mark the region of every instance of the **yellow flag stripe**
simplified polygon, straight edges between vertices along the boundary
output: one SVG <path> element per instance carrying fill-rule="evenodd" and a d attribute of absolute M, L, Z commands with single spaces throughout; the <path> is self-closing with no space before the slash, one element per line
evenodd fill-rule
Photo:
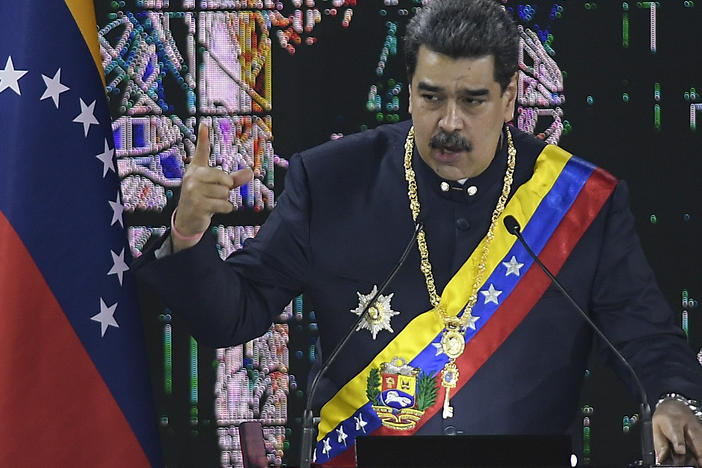
<path fill-rule="evenodd" d="M 102 66 L 98 40 L 96 19 L 93 0 L 64 0 L 71 13 L 83 37 L 85 42 L 89 48 L 104 87 L 106 83 Z"/>
<path fill-rule="evenodd" d="M 340 423 L 349 418 L 367 401 L 365 390 L 368 376 L 372 368 L 380 367 L 381 363 L 390 361 L 395 357 L 405 358 L 408 362 L 426 348 L 441 331 L 443 326 L 433 309 L 416 317 L 357 375 L 344 385 L 331 400 L 322 407 L 318 436 L 318 441 L 322 439 Z M 525 226 L 534 213 L 541 201 L 551 189 L 571 155 L 557 146 L 549 145 L 543 149 L 536 162 L 534 176 L 519 188 L 507 205 L 501 218 L 497 220 L 497 228 L 486 262 L 487 272 L 492 272 L 506 256 L 516 239 L 502 227 L 502 219 L 511 214 Z M 452 316 L 458 314 L 467 302 L 471 292 L 464 285 L 473 285 L 474 277 L 486 240 L 483 239 L 465 263 L 447 285 L 442 294 L 440 302 Z M 484 279 L 488 278 L 490 274 L 485 274 Z"/>

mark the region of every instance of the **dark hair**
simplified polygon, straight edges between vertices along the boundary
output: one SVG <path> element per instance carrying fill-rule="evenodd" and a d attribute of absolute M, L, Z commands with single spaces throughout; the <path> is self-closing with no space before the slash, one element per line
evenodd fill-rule
<path fill-rule="evenodd" d="M 409 81 L 413 77 L 416 67 L 419 47 L 423 45 L 433 51 L 455 58 L 474 58 L 491 55 L 494 57 L 494 77 L 504 91 L 518 67 L 518 53 L 519 41 L 516 25 L 505 10 L 494 0 L 433 0 L 420 9 L 408 24 L 404 41 L 406 65 Z"/>

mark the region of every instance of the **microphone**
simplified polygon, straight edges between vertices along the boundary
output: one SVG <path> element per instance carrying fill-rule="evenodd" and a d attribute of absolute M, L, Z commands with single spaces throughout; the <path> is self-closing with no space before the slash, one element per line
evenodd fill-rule
<path fill-rule="evenodd" d="M 646 391 L 636 373 L 624 356 L 617 349 L 564 288 L 560 282 L 540 260 L 526 242 L 521 233 L 521 228 L 517 220 L 513 216 L 509 215 L 504 218 L 504 225 L 509 233 L 515 235 L 524 247 L 529 255 L 579 313 L 600 338 L 619 360 L 628 370 L 633 377 L 638 387 L 641 399 L 640 409 L 641 417 L 641 446 L 643 465 L 645 467 L 651 467 L 655 466 L 655 457 L 653 445 L 653 437 L 651 412 Z"/>
<path fill-rule="evenodd" d="M 303 430 L 301 443 L 300 468 L 310 468 L 313 444 L 315 434 L 315 430 L 314 426 L 315 420 L 311 409 L 314 396 L 321 378 L 329 369 L 365 317 L 369 308 L 374 305 L 376 300 L 386 289 L 389 284 L 394 278 L 404 263 L 419 233 L 423 227 L 423 220 L 418 220 L 415 225 L 414 231 L 399 260 L 383 282 L 376 293 L 365 306 L 360 314 L 343 338 L 336 346 L 317 374 L 315 376 L 310 387 L 303 416 Z"/>

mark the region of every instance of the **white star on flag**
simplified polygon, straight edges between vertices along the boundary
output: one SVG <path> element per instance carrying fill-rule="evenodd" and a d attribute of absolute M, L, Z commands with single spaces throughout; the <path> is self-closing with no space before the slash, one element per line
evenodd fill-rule
<path fill-rule="evenodd" d="M 27 73 L 27 70 L 15 70 L 14 67 L 11 56 L 9 56 L 4 69 L 0 69 L 0 94 L 6 89 L 11 88 L 17 95 L 21 95 L 20 89 L 18 81 Z"/>
<path fill-rule="evenodd" d="M 336 429 L 337 434 L 338 438 L 338 443 L 343 443 L 345 447 L 346 445 L 346 440 L 348 436 L 345 432 L 344 433 L 343 426 L 340 426 L 339 429 Z"/>
<path fill-rule="evenodd" d="M 116 274 L 118 277 L 120 285 L 122 285 L 123 275 L 124 272 L 129 270 L 129 268 L 126 264 L 124 260 L 124 247 L 118 256 L 114 251 L 110 251 L 112 256 L 113 262 L 113 266 L 106 275 Z"/>
<path fill-rule="evenodd" d="M 109 205 L 113 211 L 113 216 L 111 221 L 111 225 L 114 225 L 118 220 L 122 227 L 124 227 L 122 218 L 122 214 L 124 210 L 124 206 L 120 202 L 120 197 L 118 193 L 115 201 L 108 201 Z"/>
<path fill-rule="evenodd" d="M 503 292 L 495 289 L 493 284 L 491 283 L 488 289 L 480 292 L 485 296 L 484 304 L 491 302 L 499 305 L 497 297 Z"/>
<path fill-rule="evenodd" d="M 443 347 L 441 343 L 432 343 L 432 344 L 435 348 L 435 356 L 438 356 L 443 353 Z"/>
<path fill-rule="evenodd" d="M 64 85 L 60 82 L 61 68 L 59 68 L 53 78 L 49 78 L 49 77 L 42 74 L 42 77 L 46 86 L 46 90 L 41 97 L 40 100 L 44 100 L 50 98 L 52 99 L 57 109 L 59 108 L 59 98 L 60 94 L 64 92 L 69 90 L 70 88 Z"/>
<path fill-rule="evenodd" d="M 104 149 L 103 153 L 96 155 L 95 157 L 100 160 L 103 164 L 103 179 L 109 170 L 115 172 L 115 168 L 113 163 L 113 159 L 114 149 L 110 149 L 108 143 L 107 138 L 104 141 Z"/>
<path fill-rule="evenodd" d="M 324 438 L 322 442 L 323 442 L 323 448 L 322 450 L 323 454 L 328 456 L 328 455 L 331 450 L 331 448 L 330 443 L 328 438 Z"/>
<path fill-rule="evenodd" d="M 359 416 L 354 418 L 356 425 L 355 429 L 357 431 L 361 430 L 364 434 L 365 432 L 366 434 L 365 427 L 368 423 L 364 421 L 362 417 L 362 413 L 359 413 Z"/>
<path fill-rule="evenodd" d="M 92 317 L 91 316 L 91 320 L 101 323 L 101 337 L 105 337 L 104 336 L 108 327 L 111 326 L 118 328 L 120 328 L 114 317 L 114 314 L 117 307 L 118 303 L 112 304 L 114 305 L 107 307 L 102 298 L 100 298 L 100 312 Z"/>
<path fill-rule="evenodd" d="M 84 102 L 81 97 L 80 100 L 81 112 L 72 122 L 82 123 L 84 128 L 84 135 L 86 138 L 88 133 L 91 125 L 99 125 L 98 121 L 94 115 L 95 99 L 88 107 Z"/>
<path fill-rule="evenodd" d="M 525 265 L 517 261 L 515 256 L 513 256 L 509 262 L 501 262 L 507 269 L 505 276 L 509 276 L 511 274 L 515 274 L 516 276 L 520 276 L 520 269 Z"/>

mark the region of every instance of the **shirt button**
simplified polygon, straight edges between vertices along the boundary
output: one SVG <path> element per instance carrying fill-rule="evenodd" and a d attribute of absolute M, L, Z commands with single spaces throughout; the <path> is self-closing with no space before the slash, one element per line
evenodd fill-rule
<path fill-rule="evenodd" d="M 458 218 L 455 223 L 458 230 L 466 231 L 470 228 L 470 224 L 469 221 L 464 218 Z"/>
<path fill-rule="evenodd" d="M 468 196 L 473 196 L 478 192 L 478 188 L 476 186 L 472 185 L 466 189 L 466 191 Z"/>
<path fill-rule="evenodd" d="M 448 183 L 444 181 L 440 183 L 440 188 L 442 192 L 446 192 L 448 191 L 450 187 Z"/>

